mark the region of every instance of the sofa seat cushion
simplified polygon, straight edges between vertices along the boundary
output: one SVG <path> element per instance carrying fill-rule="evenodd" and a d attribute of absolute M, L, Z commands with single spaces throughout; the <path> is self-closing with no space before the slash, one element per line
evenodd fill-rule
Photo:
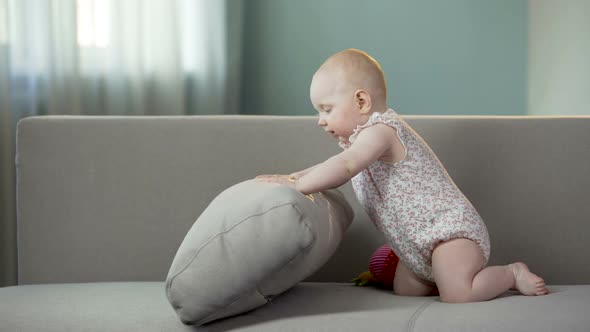
<path fill-rule="evenodd" d="M 197 327 L 187 326 L 180 321 L 167 301 L 163 282 L 105 282 L 101 283 L 87 283 L 28 285 L 0 288 L 0 331 L 17 331 L 21 332 L 38 331 L 52 332 L 75 331 L 231 331 L 275 331 L 279 330 L 304 331 L 313 331 L 319 328 L 330 331 L 361 331 L 370 326 L 373 331 L 389 331 L 403 329 L 411 317 L 423 304 L 433 302 L 431 298 L 401 298 L 384 291 L 341 283 L 300 283 L 267 305 L 241 315 L 220 320 Z"/>
<path fill-rule="evenodd" d="M 523 296 L 510 292 L 491 301 L 465 304 L 447 304 L 436 301 L 425 308 L 418 319 L 414 322 L 413 331 L 436 331 L 440 332 L 471 331 L 529 331 L 544 332 L 565 331 L 572 332 L 576 331 L 583 332 L 590 332 L 590 285 L 568 285 L 566 286 L 548 286 L 551 293 L 544 296 Z"/>
<path fill-rule="evenodd" d="M 0 331 L 17 331 L 21 332 L 36 331 L 56 332 L 61 331 L 192 331 L 180 322 L 166 299 L 163 282 L 103 282 L 99 283 L 81 283 L 24 285 L 0 288 Z"/>
<path fill-rule="evenodd" d="M 450 304 L 440 303 L 437 297 L 399 297 L 387 291 L 341 283 L 300 283 L 267 305 L 242 315 L 220 320 L 198 327 L 189 327 L 180 322 L 167 300 L 164 290 L 164 282 L 105 282 L 98 283 L 27 285 L 0 288 L 0 331 L 240 331 L 275 331 L 279 330 L 302 331 L 438 331 L 586 331 L 590 325 L 590 316 L 587 312 L 590 305 L 590 285 L 572 286 L 548 286 L 553 293 L 542 297 L 527 297 L 509 294 L 489 302 L 466 304 Z"/>
<path fill-rule="evenodd" d="M 548 286 L 552 293 L 541 297 L 528 297 L 509 292 L 494 300 L 485 302 L 462 304 L 441 303 L 438 297 L 404 297 L 394 295 L 389 291 L 365 287 L 358 287 L 342 284 L 302 283 L 275 300 L 272 306 L 265 306 L 249 313 L 210 325 L 217 328 L 211 331 L 239 330 L 250 331 L 277 331 L 281 330 L 298 331 L 409 331 L 418 332 L 495 331 L 573 331 L 586 332 L 590 331 L 590 316 L 587 311 L 590 306 L 590 285 L 562 286 Z"/>

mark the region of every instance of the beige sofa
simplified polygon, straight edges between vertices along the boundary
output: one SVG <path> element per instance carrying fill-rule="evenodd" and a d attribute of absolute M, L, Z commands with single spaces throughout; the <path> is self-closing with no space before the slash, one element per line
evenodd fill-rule
<path fill-rule="evenodd" d="M 212 199 L 225 188 L 260 174 L 292 172 L 319 162 L 340 151 L 335 142 L 316 127 L 314 117 L 242 116 L 132 117 L 50 116 L 28 118 L 19 122 L 17 142 L 18 240 L 18 286 L 0 288 L 0 331 L 410 331 L 590 331 L 590 116 L 564 117 L 468 116 L 408 116 L 404 118 L 431 145 L 457 184 L 487 222 L 492 242 L 491 265 L 523 260 L 547 281 L 552 294 L 541 297 L 527 297 L 509 293 L 491 301 L 467 304 L 444 304 L 436 297 L 401 297 L 384 290 L 354 286 L 348 281 L 367 269 L 370 254 L 384 242 L 356 201 L 349 183 L 341 188 L 352 206 L 356 216 L 336 254 L 317 273 L 253 312 L 196 327 L 182 325 L 166 298 L 164 282 L 174 255 L 189 228 Z"/>

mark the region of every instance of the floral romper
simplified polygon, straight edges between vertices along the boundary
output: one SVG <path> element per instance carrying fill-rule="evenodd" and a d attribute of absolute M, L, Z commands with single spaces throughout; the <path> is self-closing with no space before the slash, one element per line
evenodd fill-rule
<path fill-rule="evenodd" d="M 484 255 L 484 267 L 488 261 L 490 253 L 490 242 L 488 232 L 481 217 L 469 201 L 455 184 L 435 154 L 423 139 L 393 110 L 389 109 L 385 113 L 374 112 L 367 123 L 356 128 L 349 139 L 349 143 L 338 143 L 343 149 L 347 149 L 355 140 L 360 131 L 375 124 L 382 123 L 395 128 L 398 136 L 406 151 L 404 159 L 394 164 L 389 162 L 378 160 L 353 178 L 352 185 L 358 199 L 379 231 L 384 235 L 388 243 L 404 264 L 422 279 L 433 282 L 431 254 L 437 243 L 457 238 L 471 239 L 479 245 Z"/>

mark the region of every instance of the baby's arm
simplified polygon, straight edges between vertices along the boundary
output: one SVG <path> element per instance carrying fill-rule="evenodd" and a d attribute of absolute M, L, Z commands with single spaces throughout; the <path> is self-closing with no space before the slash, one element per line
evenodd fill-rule
<path fill-rule="evenodd" d="M 280 174 L 272 174 L 260 175 L 256 176 L 256 180 L 264 182 L 287 183 L 293 183 L 297 179 L 298 179 L 313 169 L 320 165 L 318 164 L 303 170 L 286 175 Z"/>
<path fill-rule="evenodd" d="M 392 135 L 396 135 L 394 129 L 384 124 L 379 124 L 369 127 L 360 132 L 355 141 L 348 149 L 337 155 L 314 167 L 306 174 L 298 179 L 295 183 L 295 188 L 304 194 L 308 194 L 338 187 L 344 184 L 357 174 L 380 158 L 391 146 L 392 139 Z"/>
<path fill-rule="evenodd" d="M 320 165 L 322 163 L 318 164 L 308 168 L 301 171 L 296 172 L 289 174 L 289 177 L 293 179 L 298 179 L 305 175 Z"/>

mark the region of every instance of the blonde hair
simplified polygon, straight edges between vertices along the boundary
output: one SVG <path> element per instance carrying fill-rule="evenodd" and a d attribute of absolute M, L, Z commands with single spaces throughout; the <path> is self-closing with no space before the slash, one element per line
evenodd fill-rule
<path fill-rule="evenodd" d="M 384 73 L 379 63 L 366 52 L 356 49 L 351 48 L 339 52 L 329 57 L 320 67 L 315 74 L 322 72 L 336 73 L 343 76 L 341 78 L 353 89 L 362 89 L 368 92 L 377 104 L 383 104 L 385 107 L 387 96 L 387 86 Z"/>

